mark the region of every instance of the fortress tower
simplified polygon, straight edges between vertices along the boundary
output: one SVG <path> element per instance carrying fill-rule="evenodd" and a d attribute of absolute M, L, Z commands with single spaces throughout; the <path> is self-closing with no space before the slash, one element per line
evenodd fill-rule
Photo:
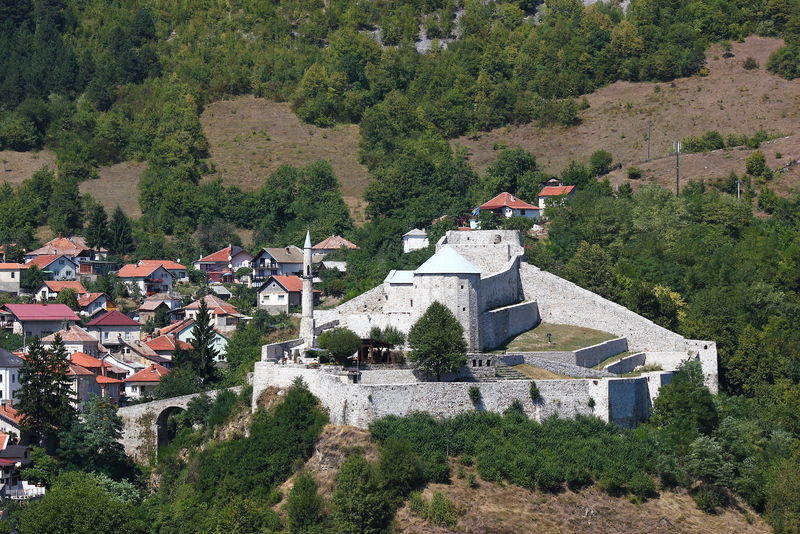
<path fill-rule="evenodd" d="M 312 260 L 312 248 L 310 232 L 307 232 L 303 249 L 302 299 L 302 312 L 300 326 L 300 336 L 305 342 L 307 348 L 313 347 L 315 343 L 315 326 L 313 304 L 313 283 Z"/>

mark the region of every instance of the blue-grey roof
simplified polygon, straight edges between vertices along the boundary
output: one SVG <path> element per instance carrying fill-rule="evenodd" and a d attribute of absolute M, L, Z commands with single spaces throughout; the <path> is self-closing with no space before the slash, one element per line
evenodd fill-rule
<path fill-rule="evenodd" d="M 420 229 L 414 228 L 406 233 L 403 237 L 410 236 L 416 236 L 427 237 L 427 233 L 424 229 Z"/>
<path fill-rule="evenodd" d="M 413 284 L 413 279 L 414 271 L 406 270 L 391 270 L 384 280 L 384 282 L 387 282 L 391 284 Z"/>
<path fill-rule="evenodd" d="M 415 274 L 480 274 L 480 270 L 457 252 L 449 245 L 445 245 L 415 271 Z"/>
<path fill-rule="evenodd" d="M 0 348 L 0 368 L 14 368 L 21 367 L 24 361 L 19 357 L 4 349 Z"/>

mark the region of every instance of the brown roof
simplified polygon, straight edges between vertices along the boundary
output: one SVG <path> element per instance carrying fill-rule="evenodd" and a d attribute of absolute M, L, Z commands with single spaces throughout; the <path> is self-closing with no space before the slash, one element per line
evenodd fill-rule
<path fill-rule="evenodd" d="M 230 245 L 222 249 L 199 259 L 198 262 L 211 262 L 215 263 L 222 262 L 226 262 L 238 254 L 244 251 L 242 247 L 234 245 Z"/>
<path fill-rule="evenodd" d="M 530 204 L 506 192 L 503 192 L 485 203 L 479 206 L 480 209 L 488 210 L 492 210 L 506 207 L 514 209 L 525 209 L 538 210 L 541 208 Z"/>
<path fill-rule="evenodd" d="M 87 306 L 99 298 L 105 295 L 104 293 L 85 293 L 78 298 L 78 305 L 81 307 L 85 307 Z"/>
<path fill-rule="evenodd" d="M 22 414 L 15 409 L 10 403 L 0 403 L 0 416 L 16 424 L 17 425 L 21 425 L 22 421 Z"/>
<path fill-rule="evenodd" d="M 151 300 L 145 300 L 142 304 L 138 309 L 140 311 L 155 311 L 158 307 L 162 306 L 169 306 L 162 300 L 153 301 Z"/>
<path fill-rule="evenodd" d="M 80 365 L 72 364 L 72 362 L 69 366 L 69 370 L 68 375 L 73 376 L 91 376 L 95 374 Z"/>
<path fill-rule="evenodd" d="M 75 237 L 71 238 L 62 237 L 60 234 L 59 236 L 44 244 L 41 248 L 32 251 L 27 254 L 37 256 L 59 254 L 78 255 L 85 250 L 89 249 L 86 244 L 84 239 Z"/>
<path fill-rule="evenodd" d="M 160 334 L 162 335 L 175 332 L 181 330 L 187 326 L 194 323 L 194 319 L 185 319 L 180 321 L 175 322 L 168 325 L 159 329 Z"/>
<path fill-rule="evenodd" d="M 140 260 L 138 263 L 141 265 L 159 265 L 163 266 L 166 270 L 185 270 L 188 268 L 181 264 L 171 260 Z"/>
<path fill-rule="evenodd" d="M 30 266 L 26 264 L 14 263 L 0 263 L 0 270 L 21 270 L 26 269 Z"/>
<path fill-rule="evenodd" d="M 546 186 L 542 188 L 538 195 L 539 197 L 560 196 L 568 194 L 572 192 L 575 186 L 573 184 L 568 186 Z"/>
<path fill-rule="evenodd" d="M 76 325 L 70 325 L 67 329 L 63 329 L 55 333 L 42 338 L 41 342 L 50 342 L 54 341 L 55 335 L 60 334 L 63 341 L 78 342 L 96 342 L 99 340 L 92 336 L 82 328 Z"/>
<path fill-rule="evenodd" d="M 201 300 L 205 301 L 208 308 L 211 310 L 218 307 L 226 307 L 224 306 L 232 307 L 226 301 L 215 295 L 209 294 L 191 303 L 184 308 L 189 310 L 199 309 Z"/>
<path fill-rule="evenodd" d="M 345 247 L 349 249 L 356 249 L 360 248 L 348 240 L 340 236 L 336 235 L 332 235 L 319 243 L 313 246 L 312 249 L 338 249 L 342 247 Z"/>
<path fill-rule="evenodd" d="M 132 382 L 159 382 L 163 376 L 169 372 L 169 370 L 160 365 L 153 363 L 148 367 L 140 371 L 125 379 L 125 383 Z"/>
<path fill-rule="evenodd" d="M 278 263 L 303 263 L 303 250 L 296 246 L 292 245 L 288 247 L 266 248 L 262 249 L 262 252 L 267 252 Z"/>
<path fill-rule="evenodd" d="M 117 275 L 121 278 L 141 278 L 150 276 L 154 272 L 162 265 L 160 264 L 144 264 L 140 265 L 136 264 L 128 264 L 119 269 Z"/>
<path fill-rule="evenodd" d="M 183 341 L 177 339 L 174 334 L 165 334 L 145 342 L 145 344 L 155 351 L 173 351 L 178 347 L 185 350 L 192 349 L 192 345 Z"/>
<path fill-rule="evenodd" d="M 87 292 L 81 282 L 77 281 L 44 281 L 44 285 L 48 287 L 51 291 L 55 292 L 59 292 L 65 289 L 72 289 L 78 294 L 83 294 Z"/>
<path fill-rule="evenodd" d="M 302 280 L 300 277 L 293 275 L 271 275 L 264 283 L 262 287 L 269 283 L 270 279 L 274 279 L 276 281 L 289 292 L 302 292 Z M 320 291 L 315 289 L 314 292 L 320 293 Z"/>

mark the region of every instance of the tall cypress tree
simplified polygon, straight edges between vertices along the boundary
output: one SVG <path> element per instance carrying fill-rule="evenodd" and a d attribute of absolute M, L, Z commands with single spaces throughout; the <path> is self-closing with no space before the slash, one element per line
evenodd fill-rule
<path fill-rule="evenodd" d="M 89 247 L 94 248 L 100 248 L 108 245 L 109 237 L 109 230 L 107 213 L 102 205 L 97 204 L 90 210 L 87 227 L 85 232 L 86 242 Z"/>
<path fill-rule="evenodd" d="M 129 252 L 133 249 L 133 241 L 131 224 L 128 218 L 124 213 L 118 205 L 113 213 L 109 227 L 109 237 L 108 246 L 110 254 L 123 255 Z"/>
<path fill-rule="evenodd" d="M 211 324 L 211 319 L 207 304 L 203 298 L 200 302 L 200 307 L 195 318 L 195 323 L 192 332 L 192 367 L 204 385 L 214 378 L 216 371 L 215 362 L 218 352 L 214 346 L 215 332 Z"/>

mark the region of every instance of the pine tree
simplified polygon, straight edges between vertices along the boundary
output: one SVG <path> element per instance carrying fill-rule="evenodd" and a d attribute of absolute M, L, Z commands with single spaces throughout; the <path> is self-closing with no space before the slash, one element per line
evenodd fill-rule
<path fill-rule="evenodd" d="M 97 203 L 91 210 L 85 234 L 87 245 L 92 248 L 99 248 L 108 245 L 109 237 L 108 217 L 104 207 Z"/>
<path fill-rule="evenodd" d="M 133 249 L 133 241 L 131 224 L 128 218 L 124 213 L 119 206 L 113 212 L 109 228 L 109 233 L 108 246 L 110 254 L 119 255 L 123 255 L 129 252 Z"/>
<path fill-rule="evenodd" d="M 34 338 L 28 346 L 28 353 L 21 369 L 19 377 L 21 387 L 18 394 L 18 409 L 22 414 L 22 425 L 24 430 L 32 432 L 39 443 L 43 446 L 46 436 L 53 434 L 57 429 L 63 430 L 70 427 L 75 417 L 75 411 L 71 404 L 72 398 L 71 384 L 68 377 L 69 365 L 69 358 L 60 335 L 56 334 L 51 350 L 45 349 L 38 338 Z"/>
<path fill-rule="evenodd" d="M 77 180 L 70 178 L 60 178 L 55 181 L 53 188 L 48 210 L 48 224 L 54 233 L 71 234 L 81 229 L 83 224 L 82 217 L 82 210 L 78 185 Z"/>
<path fill-rule="evenodd" d="M 211 323 L 211 317 L 205 299 L 200 299 L 200 307 L 195 318 L 195 323 L 192 332 L 192 339 L 191 343 L 192 347 L 191 355 L 192 367 L 200 379 L 202 384 L 205 384 L 214 378 L 216 370 L 215 365 L 215 360 L 218 355 L 218 350 L 214 347 L 214 343 L 216 335 Z"/>
<path fill-rule="evenodd" d="M 434 302 L 413 326 L 409 332 L 408 338 L 411 349 L 409 360 L 417 362 L 418 370 L 436 375 L 437 381 L 441 379 L 442 374 L 454 371 L 465 363 L 467 347 L 462 326 L 448 308 L 439 302 Z"/>

